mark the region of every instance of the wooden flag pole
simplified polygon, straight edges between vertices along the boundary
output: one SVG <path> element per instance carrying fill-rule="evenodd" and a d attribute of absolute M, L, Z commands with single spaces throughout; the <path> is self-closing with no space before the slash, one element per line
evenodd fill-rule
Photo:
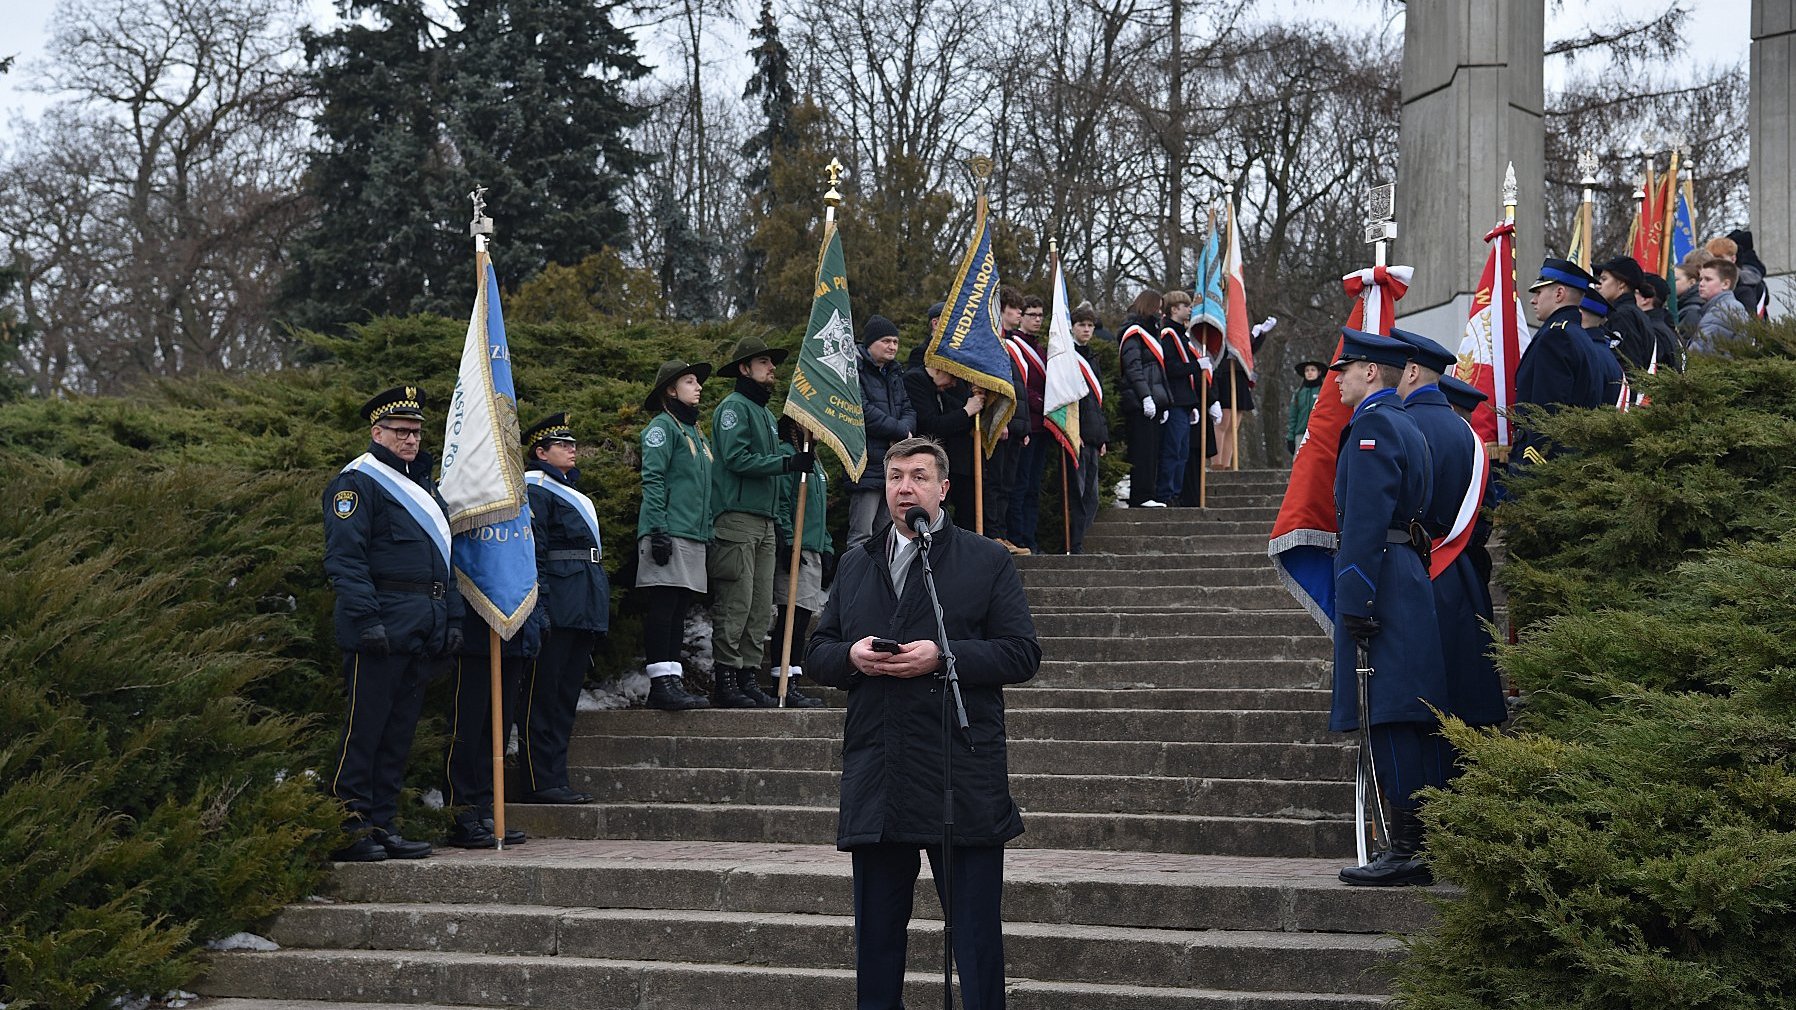
<path fill-rule="evenodd" d="M 975 508 L 974 529 L 976 534 L 984 536 L 983 464 L 984 454 L 982 431 L 982 417 L 976 413 L 973 418 L 972 439 L 973 443 L 974 487 Z"/>
<path fill-rule="evenodd" d="M 1199 371 L 1201 424 L 1199 424 L 1198 475 L 1198 505 L 1200 509 L 1207 507 L 1208 442 L 1210 423 L 1208 408 L 1209 384 L 1209 375 Z"/>
<path fill-rule="evenodd" d="M 502 677 L 501 640 L 498 631 L 489 626 L 489 658 L 492 753 L 492 772 L 494 831 L 498 849 L 503 850 L 506 830 L 505 792 L 503 756 L 505 749 Z"/>
<path fill-rule="evenodd" d="M 788 599 L 783 620 L 783 638 L 779 666 L 778 707 L 785 708 L 790 675 L 790 663 L 802 553 L 802 548 L 808 492 L 808 471 L 799 474 L 799 487 L 795 505 L 793 538 L 788 579 Z M 801 443 L 805 452 L 809 451 L 813 442 L 807 429 Z"/>
<path fill-rule="evenodd" d="M 1060 468 L 1063 514 L 1063 541 L 1065 554 L 1071 555 L 1071 534 L 1069 488 L 1067 468 L 1067 461 L 1063 459 Z"/>
<path fill-rule="evenodd" d="M 1239 399 L 1238 394 L 1237 371 L 1236 367 L 1231 367 L 1229 372 L 1231 412 L 1234 416 L 1231 426 L 1231 457 L 1230 470 L 1239 471 L 1239 454 L 1240 430 L 1242 417 L 1238 405 Z"/>

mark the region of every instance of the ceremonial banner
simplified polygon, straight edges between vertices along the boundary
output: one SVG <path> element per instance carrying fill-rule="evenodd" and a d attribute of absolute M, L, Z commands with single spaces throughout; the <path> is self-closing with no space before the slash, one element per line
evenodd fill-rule
<path fill-rule="evenodd" d="M 1333 556 L 1338 532 L 1333 496 L 1333 488 L 1340 435 L 1352 413 L 1341 400 L 1335 382 L 1325 382 L 1294 460 L 1291 475 L 1267 549 L 1285 587 L 1328 634 L 1333 635 L 1334 591 Z M 1414 269 L 1403 265 L 1365 269 L 1342 278 L 1345 292 L 1356 300 L 1345 326 L 1387 336 L 1393 321 L 1395 301 L 1405 293 Z M 1338 339 L 1330 362 L 1339 357 L 1340 343 Z"/>
<path fill-rule="evenodd" d="M 1514 224 L 1501 223 L 1484 237 L 1490 247 L 1459 349 L 1454 375 L 1485 393 L 1489 399 L 1476 410 L 1470 422 L 1483 444 L 1508 448 L 1513 442 L 1513 431 L 1507 412 L 1515 402 L 1516 371 L 1532 337 L 1522 315 L 1515 281 Z"/>
<path fill-rule="evenodd" d="M 1189 341 L 1198 349 L 1203 362 L 1206 381 L 1213 381 L 1212 363 L 1221 353 L 1228 324 L 1227 305 L 1223 279 L 1223 259 L 1213 213 L 1211 223 L 1197 262 L 1196 283 L 1193 290 L 1194 308 L 1188 334 Z"/>
<path fill-rule="evenodd" d="M 1671 270 L 1677 205 L 1680 196 L 1678 184 L 1680 153 L 1674 149 L 1671 155 L 1668 172 L 1662 179 L 1658 190 L 1655 212 L 1660 225 L 1656 236 L 1657 244 L 1653 252 L 1656 258 L 1652 261 L 1640 261 L 1643 269 L 1667 279 L 1671 279 Z"/>
<path fill-rule="evenodd" d="M 486 252 L 480 251 L 475 262 L 481 278 L 464 345 L 457 382 L 447 420 L 439 485 L 454 535 L 452 554 L 453 567 L 464 600 L 506 640 L 520 628 L 537 602 L 537 580 L 534 544 L 526 501 L 513 379 L 496 275 Z"/>
<path fill-rule="evenodd" d="M 844 257 L 839 232 L 833 220 L 827 220 L 814 283 L 814 302 L 782 413 L 805 427 L 817 441 L 830 447 L 841 460 L 849 480 L 859 480 L 868 462 L 862 396 L 858 373 L 858 346 L 852 321 Z"/>
<path fill-rule="evenodd" d="M 985 195 L 981 190 L 977 200 L 973 234 L 925 353 L 925 365 L 948 372 L 988 391 L 981 420 L 987 458 L 994 450 L 1006 425 L 1015 411 L 1016 391 L 1012 382 L 1012 360 L 1000 341 L 999 282 Z"/>
<path fill-rule="evenodd" d="M 1088 364 L 1078 352 L 1071 328 L 1070 313 L 1063 269 L 1056 255 L 1054 265 L 1053 299 L 1046 366 L 1044 409 L 1046 425 L 1068 454 L 1074 467 L 1078 467 L 1081 442 L 1079 423 L 1079 402 L 1088 392 L 1101 398 L 1101 389 Z"/>
<path fill-rule="evenodd" d="M 1681 263 L 1697 246 L 1693 192 L 1691 179 L 1686 175 L 1678 188 L 1672 235 L 1672 264 Z"/>
<path fill-rule="evenodd" d="M 1564 258 L 1578 265 L 1588 272 L 1590 262 L 1587 248 L 1587 241 L 1583 231 L 1583 216 L 1581 212 L 1574 216 L 1573 230 L 1565 253 Z"/>
<path fill-rule="evenodd" d="M 1225 334 L 1226 338 L 1225 352 L 1239 360 L 1246 372 L 1250 387 L 1254 384 L 1256 377 L 1252 336 L 1247 310 L 1239 229 L 1231 201 L 1226 208 L 1227 222 L 1227 245 L 1223 262 L 1225 276 L 1226 324 Z"/>
<path fill-rule="evenodd" d="M 1670 195 L 1656 178 L 1649 163 L 1642 191 L 1645 195 L 1630 231 L 1630 254 L 1645 272 L 1657 272 L 1660 268 L 1665 230 L 1665 199 Z"/>

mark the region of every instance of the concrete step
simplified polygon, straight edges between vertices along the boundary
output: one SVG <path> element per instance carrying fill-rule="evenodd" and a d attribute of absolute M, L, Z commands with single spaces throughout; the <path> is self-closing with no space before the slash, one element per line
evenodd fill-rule
<path fill-rule="evenodd" d="M 443 905 L 432 903 L 306 904 L 285 909 L 271 927 L 270 937 L 284 948 L 452 952 L 793 968 L 853 969 L 854 965 L 854 919 L 847 915 L 666 909 L 559 908 L 508 905 Z M 1010 977 L 1089 984 L 1132 984 L 1151 979 L 1156 986 L 1252 991 L 1280 990 L 1294 968 L 1301 966 L 1307 985 L 1324 992 L 1375 993 L 1386 988 L 1377 966 L 1388 965 L 1399 948 L 1396 939 L 1372 934 L 1333 934 L 1238 930 L 1210 931 L 1014 922 L 1005 929 L 1005 967 Z M 926 919 L 913 927 L 907 952 L 910 971 L 926 972 L 939 963 L 941 924 Z"/>
<path fill-rule="evenodd" d="M 235 953 L 216 956 L 202 988 L 209 994 L 260 997 L 301 995 L 318 1000 L 375 1000 L 397 1004 L 421 1002 L 419 993 L 450 993 L 455 1003 L 530 1007 L 550 1010 L 688 1010 L 726 1006 L 734 1010 L 788 1010 L 793 1006 L 846 1006 L 854 1001 L 854 972 L 845 969 L 787 968 L 565 957 L 426 952 L 284 950 L 265 953 Z M 1170 987 L 1085 985 L 1018 979 L 1008 985 L 1007 1005 L 1015 1010 L 1345 1010 L 1383 1005 L 1383 997 L 1367 994 L 1251 993 Z M 904 994 L 909 1005 L 924 1006 L 941 1003 L 938 973 L 908 972 Z"/>
<path fill-rule="evenodd" d="M 1135 637 L 1118 637 L 1114 635 L 1062 635 L 1037 628 L 1045 662 L 1088 663 L 1104 667 L 1127 663 L 1152 663 L 1171 656 L 1187 661 L 1220 661 L 1315 660 L 1329 658 L 1332 650 L 1332 643 L 1317 630 L 1309 634 L 1226 635 Z M 1291 618 L 1308 616 L 1298 613 Z"/>
<path fill-rule="evenodd" d="M 1164 611 L 1109 611 L 1105 604 L 1093 601 L 1092 607 L 1082 612 L 1050 610 L 1036 618 L 1037 634 L 1072 637 L 1104 636 L 1143 638 L 1164 644 L 1173 654 L 1177 654 L 1178 639 L 1196 635 L 1213 636 L 1314 636 L 1321 644 L 1327 641 L 1315 620 L 1302 610 L 1207 610 L 1196 607 L 1170 608 Z"/>
<path fill-rule="evenodd" d="M 1326 734 L 1326 717 L 1320 711 L 1252 710 L 1182 711 L 1107 709 L 1099 710 L 1020 708 L 1007 713 L 1006 735 L 1013 740 L 1135 740 L 1233 742 L 1314 742 Z M 583 713 L 575 724 L 575 736 L 713 736 L 841 739 L 843 711 L 828 709 L 794 710 L 709 710 L 675 713 L 638 709 Z"/>
<path fill-rule="evenodd" d="M 1024 811 L 1152 813 L 1238 817 L 1288 817 L 1324 819 L 1352 809 L 1351 782 L 1287 781 L 1264 778 L 1212 779 L 1171 776 L 1013 773 L 1010 777 L 1012 795 Z M 837 808 L 840 773 L 831 769 L 613 767 L 597 768 L 569 768 L 570 784 L 606 803 L 740 804 Z"/>
<path fill-rule="evenodd" d="M 1045 656 L 1036 678 L 1021 687 L 1007 690 L 1007 701 L 1012 692 L 1042 688 L 1088 688 L 1100 691 L 1147 688 L 1286 689 L 1302 688 L 1323 689 L 1331 682 L 1332 661 L 1325 656 L 1327 642 L 1317 640 L 1304 657 L 1281 659 L 1190 658 L 1094 662 Z M 1055 652 L 1064 652 L 1066 639 L 1055 642 Z"/>
<path fill-rule="evenodd" d="M 1240 567 L 1214 568 L 1157 568 L 1141 569 L 1117 568 L 1053 569 L 1037 566 L 1019 568 L 1022 580 L 1032 599 L 1038 589 L 1065 589 L 1106 592 L 1113 588 L 1178 587 L 1199 587 L 1203 588 L 1281 586 L 1277 574 L 1268 564 L 1262 568 Z"/>
<path fill-rule="evenodd" d="M 1099 527 L 1106 529 L 1142 524 L 1150 525 L 1187 523 L 1196 524 L 1233 521 L 1266 521 L 1269 525 L 1278 513 L 1279 500 L 1263 496 L 1257 496 L 1251 499 L 1232 497 L 1221 500 L 1212 499 L 1207 507 L 1175 507 L 1164 509 L 1113 509 L 1101 511 L 1094 521 Z"/>
<path fill-rule="evenodd" d="M 1348 858 L 1353 850 L 1350 821 L 1342 819 L 1212 817 L 1203 815 L 1039 812 L 1025 816 L 1026 833 L 1011 844 L 1016 847 L 1032 847 L 1260 856 Z M 593 804 L 580 806 L 508 804 L 508 824 L 535 836 L 557 839 L 699 840 L 824 845 L 835 838 L 837 812 L 834 807 L 708 804 Z"/>
<path fill-rule="evenodd" d="M 1034 571 L 1081 571 L 1092 570 L 1169 571 L 1175 570 L 1198 572 L 1222 568 L 1248 569 L 1272 571 L 1264 537 L 1233 544 L 1225 542 L 1180 554 L 1159 554 L 1148 556 L 1131 551 L 1119 553 L 1091 551 L 1081 555 L 1041 554 L 1013 559 L 1026 583 Z"/>
<path fill-rule="evenodd" d="M 1073 611 L 1133 611 L 1153 613 L 1196 609 L 1269 611 L 1288 610 L 1293 599 L 1288 590 L 1270 579 L 1255 585 L 1213 585 L 1204 575 L 1194 579 L 1170 585 L 1147 586 L 1135 584 L 1104 587 L 1066 585 L 1057 587 L 1040 586 L 1031 581 L 1025 585 L 1033 614 Z"/>
<path fill-rule="evenodd" d="M 502 852 L 444 849 L 429 860 L 335 865 L 323 891 L 329 901 L 434 903 L 843 914 L 852 904 L 850 858 L 832 845 L 775 845 L 690 841 L 639 842 L 538 840 Z M 1447 890 L 1346 888 L 1335 877 L 1341 862 L 1330 859 L 1280 859 L 1115 851 L 1098 857 L 1086 851 L 1014 848 L 1007 850 L 1003 914 L 1006 921 L 1186 929 L 1380 934 L 1417 929 L 1433 919 L 1427 897 Z M 926 861 L 914 896 L 918 919 L 939 919 L 939 908 Z"/>
<path fill-rule="evenodd" d="M 1005 699 L 1008 710 L 1027 708 L 1049 708 L 1190 710 L 1251 710 L 1258 709 L 1327 712 L 1332 694 L 1321 689 L 1215 688 L 1130 688 L 1086 689 L 1058 687 L 1044 684 L 1039 676 L 1035 680 L 1006 690 Z"/>
<path fill-rule="evenodd" d="M 1271 524 L 1229 532 L 1213 532 L 1200 535 L 1180 536 L 1138 536 L 1105 534 L 1095 527 L 1086 537 L 1084 548 L 1090 554 L 1112 553 L 1140 557 L 1151 557 L 1164 555 L 1259 551 L 1261 557 L 1260 564 L 1266 564 L 1265 553 Z"/>
<path fill-rule="evenodd" d="M 481 1007 L 466 1005 L 451 1007 L 439 1004 L 405 1004 L 328 1001 L 278 998 L 264 999 L 252 998 L 202 997 L 187 1004 L 189 1010 L 389 1010 L 396 1006 L 405 1006 L 407 1010 L 500 1010 L 496 1007 Z"/>
<path fill-rule="evenodd" d="M 1199 518 L 1175 513 L 1174 519 L 1158 520 L 1116 521 L 1093 526 L 1086 536 L 1086 544 L 1121 542 L 1150 542 L 1161 538 L 1176 537 L 1260 535 L 1268 539 L 1276 514 L 1256 515 L 1234 520 Z M 1179 510 L 1193 514 L 1198 510 Z"/>
<path fill-rule="evenodd" d="M 1307 744 L 1128 741 L 1011 740 L 1007 746 L 1011 774 L 1139 775 L 1208 778 L 1346 781 L 1352 777 L 1353 750 L 1341 737 L 1331 741 Z M 839 769 L 841 744 L 836 738 L 786 739 L 764 737 L 588 736 L 574 739 L 570 752 L 570 764 L 577 769 L 646 768 L 772 768 Z"/>

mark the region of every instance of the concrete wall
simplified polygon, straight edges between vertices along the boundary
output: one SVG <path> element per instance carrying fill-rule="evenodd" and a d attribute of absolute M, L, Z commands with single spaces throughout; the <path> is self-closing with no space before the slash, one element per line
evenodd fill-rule
<path fill-rule="evenodd" d="M 1406 5 L 1397 209 L 1399 234 L 1390 261 L 1416 267 L 1414 282 L 1398 308 L 1399 319 L 1427 318 L 1430 335 L 1454 347 L 1487 254 L 1482 237 L 1502 217 L 1501 186 L 1506 163 L 1514 161 L 1519 185 L 1517 269 L 1529 277 L 1543 255 L 1544 96 L 1543 92 L 1544 0 L 1412 0 Z M 1435 330 L 1456 308 L 1460 318 L 1444 332 Z"/>
<path fill-rule="evenodd" d="M 1796 0 L 1752 0 L 1750 67 L 1750 117 L 1751 149 L 1749 171 L 1752 228 L 1756 250 L 1766 265 L 1773 312 L 1782 316 L 1796 311 L 1796 210 L 1796 84 Z"/>

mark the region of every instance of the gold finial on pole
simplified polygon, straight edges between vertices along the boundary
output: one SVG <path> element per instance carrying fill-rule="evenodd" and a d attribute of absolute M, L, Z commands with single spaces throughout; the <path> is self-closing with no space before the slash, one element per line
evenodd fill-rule
<path fill-rule="evenodd" d="M 826 222 L 834 222 L 836 209 L 843 199 L 843 195 L 839 192 L 838 187 L 844 167 L 837 158 L 833 157 L 825 167 L 829 188 L 824 195 L 826 203 Z"/>
<path fill-rule="evenodd" d="M 1514 224 L 1515 214 L 1518 199 L 1518 184 L 1512 160 L 1507 165 L 1502 187 L 1502 199 L 1504 207 L 1506 223 Z"/>

